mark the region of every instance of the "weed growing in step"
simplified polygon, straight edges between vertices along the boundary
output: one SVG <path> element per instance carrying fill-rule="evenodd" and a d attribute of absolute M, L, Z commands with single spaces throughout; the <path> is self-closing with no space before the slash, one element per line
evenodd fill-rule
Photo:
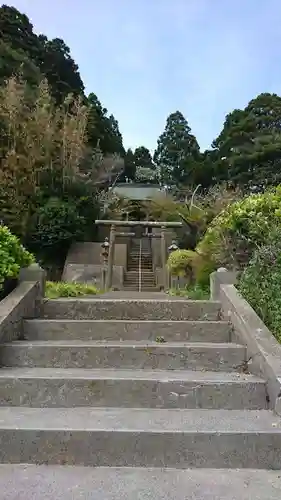
<path fill-rule="evenodd" d="M 187 287 L 183 289 L 170 289 L 168 293 L 172 296 L 178 296 L 193 300 L 209 300 L 210 296 L 210 291 L 209 287 L 203 287 L 197 284 L 194 285 L 190 285 Z"/>
<path fill-rule="evenodd" d="M 156 338 L 156 342 L 159 343 L 165 343 L 166 341 L 163 336 L 157 336 Z"/>
<path fill-rule="evenodd" d="M 72 283 L 64 282 L 57 282 L 47 281 L 46 286 L 45 292 L 45 296 L 50 299 L 54 299 L 62 297 L 79 297 L 89 295 L 96 295 L 100 293 L 97 287 L 93 285 L 82 283 L 78 283 L 70 282 Z"/>

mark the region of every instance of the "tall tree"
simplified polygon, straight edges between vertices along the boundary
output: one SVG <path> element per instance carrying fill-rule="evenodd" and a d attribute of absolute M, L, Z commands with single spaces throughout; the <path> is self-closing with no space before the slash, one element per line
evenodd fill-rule
<path fill-rule="evenodd" d="M 124 159 L 125 163 L 124 170 L 123 174 L 120 176 L 120 180 L 123 182 L 127 179 L 134 181 L 135 180 L 136 170 L 135 159 L 134 154 L 131 148 L 129 148 L 126 152 Z"/>
<path fill-rule="evenodd" d="M 123 140 L 119 128 L 118 122 L 113 115 L 107 116 L 107 109 L 103 107 L 95 93 L 90 93 L 87 100 L 89 108 L 88 135 L 90 147 L 96 148 L 98 145 L 103 153 L 116 153 L 125 156 L 125 151 L 123 145 Z"/>
<path fill-rule="evenodd" d="M 84 86 L 77 66 L 71 56 L 69 47 L 59 37 L 49 41 L 45 35 L 37 35 L 33 31 L 33 26 L 27 16 L 21 13 L 13 7 L 3 5 L 0 9 L 0 40 L 14 51 L 18 52 L 18 58 L 22 57 L 30 60 L 36 66 L 47 79 L 53 96 L 58 104 L 61 104 L 68 94 L 72 93 L 76 96 L 83 94 Z M 3 75 L 3 70 L 4 62 L 1 61 L 2 71 L 2 77 L 8 79 L 12 74 L 8 64 L 6 64 L 7 74 Z M 7 51 L 4 57 L 9 58 L 9 54 Z"/>
<path fill-rule="evenodd" d="M 137 182 L 144 183 L 153 183 L 157 182 L 157 175 L 156 166 L 154 163 L 149 149 L 144 146 L 139 146 L 141 147 L 136 148 L 134 153 L 134 157 L 136 172 L 135 178 Z"/>
<path fill-rule="evenodd" d="M 71 56 L 69 47 L 64 42 L 62 39 L 56 38 L 52 40 L 48 40 L 46 36 L 40 35 L 38 38 L 41 45 L 41 54 L 40 69 L 47 79 L 52 92 L 52 94 L 58 104 L 62 103 L 65 98 L 71 93 L 75 96 L 82 95 L 84 91 L 84 86 L 79 72 L 79 68 Z"/>
<path fill-rule="evenodd" d="M 195 136 L 191 134 L 191 130 L 186 119 L 180 111 L 177 111 L 169 116 L 167 120 L 165 129 L 158 139 L 157 148 L 154 154 L 154 160 L 160 170 L 162 181 L 168 184 L 176 184 L 184 182 L 188 182 L 190 172 L 193 167 L 194 162 L 198 161 L 199 151 L 199 146 Z"/>
<path fill-rule="evenodd" d="M 213 143 L 216 152 L 219 160 L 220 174 L 221 179 L 230 181 L 234 184 L 246 188 L 263 188 L 269 185 L 279 184 L 281 181 L 281 97 L 275 94 L 264 93 L 251 100 L 244 110 L 237 109 L 227 115 L 222 132 Z"/>
<path fill-rule="evenodd" d="M 145 146 L 141 146 L 137 148 L 136 147 L 134 154 L 134 158 L 136 167 L 140 167 L 144 168 L 155 169 L 155 166 L 153 162 L 151 154 L 148 148 L 144 147 Z"/>
<path fill-rule="evenodd" d="M 24 52 L 28 57 L 36 63 L 40 60 L 41 45 L 37 36 L 33 31 L 33 26 L 27 16 L 19 12 L 16 8 L 4 5 L 0 9 L 0 37 L 1 41 L 12 47 L 15 50 Z"/>
<path fill-rule="evenodd" d="M 1 40 L 0 41 L 0 85 L 2 85 L 11 77 L 16 74 L 21 73 L 24 79 L 28 82 L 30 86 L 38 85 L 39 82 L 42 77 L 39 69 L 32 60 L 28 57 L 26 53 L 22 51 L 13 49 L 11 46 Z"/>

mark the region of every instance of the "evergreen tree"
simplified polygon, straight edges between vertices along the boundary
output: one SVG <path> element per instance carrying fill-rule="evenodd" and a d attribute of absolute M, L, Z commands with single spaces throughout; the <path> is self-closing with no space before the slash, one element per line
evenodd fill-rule
<path fill-rule="evenodd" d="M 135 180 L 136 170 L 135 159 L 134 154 L 131 148 L 129 148 L 126 153 L 125 156 L 124 160 L 125 162 L 125 166 L 123 174 L 119 179 L 123 182 L 127 179 L 134 181 Z"/>
<path fill-rule="evenodd" d="M 275 185 L 281 183 L 281 97 L 275 94 L 264 93 L 251 100 L 244 110 L 235 110 L 227 115 L 222 132 L 213 143 L 218 159 L 218 165 L 221 180 L 227 180 L 246 189 L 253 188 L 262 189 L 269 185 Z"/>
<path fill-rule="evenodd" d="M 199 146 L 195 136 L 191 134 L 191 130 L 186 119 L 184 117 L 181 112 L 177 111 L 169 116 L 167 120 L 165 129 L 158 139 L 157 148 L 154 154 L 154 160 L 160 170 L 162 182 L 170 184 L 188 183 L 190 174 L 194 164 L 199 159 Z"/>

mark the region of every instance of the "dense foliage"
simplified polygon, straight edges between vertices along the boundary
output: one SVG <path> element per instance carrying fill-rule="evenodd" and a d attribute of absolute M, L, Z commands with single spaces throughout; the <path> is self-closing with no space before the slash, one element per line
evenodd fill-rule
<path fill-rule="evenodd" d="M 62 39 L 48 40 L 46 36 L 36 34 L 28 17 L 13 7 L 3 5 L 0 9 L 0 135 L 1 158 L 0 181 L 0 218 L 22 241 L 27 247 L 35 251 L 38 258 L 46 264 L 55 258 L 62 264 L 70 242 L 82 239 L 92 239 L 94 232 L 94 221 L 98 215 L 101 194 L 123 170 L 125 152 L 117 121 L 102 105 L 95 94 L 85 95 L 78 67 L 72 58 L 69 49 Z"/>
<path fill-rule="evenodd" d="M 253 189 L 262 190 L 268 186 L 280 184 L 281 178 L 281 134 L 280 130 L 281 120 L 281 98 L 275 94 L 264 93 L 251 100 L 244 110 L 235 110 L 227 115 L 223 129 L 217 139 L 213 142 L 213 146 L 217 152 L 221 165 L 219 176 L 222 179 L 229 180 L 234 184 L 242 186 L 245 191 Z"/>
<path fill-rule="evenodd" d="M 281 234 L 280 229 L 271 234 L 266 245 L 262 245 L 255 253 L 249 264 L 242 274 L 239 281 L 239 289 L 243 296 L 252 306 L 260 317 L 281 343 L 281 295 L 280 291 L 281 277 Z"/>
<path fill-rule="evenodd" d="M 18 238 L 12 234 L 8 228 L 2 225 L 0 228 L 0 292 L 6 279 L 17 278 L 21 268 L 29 266 L 34 261 L 34 257 L 22 246 Z"/>
<path fill-rule="evenodd" d="M 225 265 L 232 268 L 240 268 L 243 264 L 247 264 L 252 256 L 255 249 L 266 242 L 273 228 L 281 226 L 281 187 L 277 187 L 276 189 L 259 194 L 248 196 L 241 200 L 231 204 L 216 217 L 212 221 L 207 230 L 205 235 L 199 244 L 197 250 L 218 265 Z"/>

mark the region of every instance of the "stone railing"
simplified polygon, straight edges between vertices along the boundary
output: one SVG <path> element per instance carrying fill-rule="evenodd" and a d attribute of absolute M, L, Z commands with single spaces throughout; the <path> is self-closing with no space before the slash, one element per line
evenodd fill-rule
<path fill-rule="evenodd" d="M 21 270 L 17 287 L 6 297 L 0 302 L 0 342 L 10 341 L 20 339 L 22 335 L 22 322 L 23 318 L 31 318 L 38 317 L 40 313 L 41 304 L 45 289 L 45 272 L 37 264 L 33 264 L 28 268 Z"/>
<path fill-rule="evenodd" d="M 211 299 L 220 301 L 222 305 L 222 312 L 225 319 L 229 319 L 234 329 L 232 339 L 247 346 L 248 362 L 249 371 L 254 374 L 261 376 L 267 381 L 267 388 L 269 399 L 269 404 L 277 413 L 281 415 L 281 346 L 269 330 L 248 303 L 241 295 L 235 286 L 236 280 L 236 274 L 221 268 L 216 272 L 211 274 L 210 282 L 211 288 Z"/>

